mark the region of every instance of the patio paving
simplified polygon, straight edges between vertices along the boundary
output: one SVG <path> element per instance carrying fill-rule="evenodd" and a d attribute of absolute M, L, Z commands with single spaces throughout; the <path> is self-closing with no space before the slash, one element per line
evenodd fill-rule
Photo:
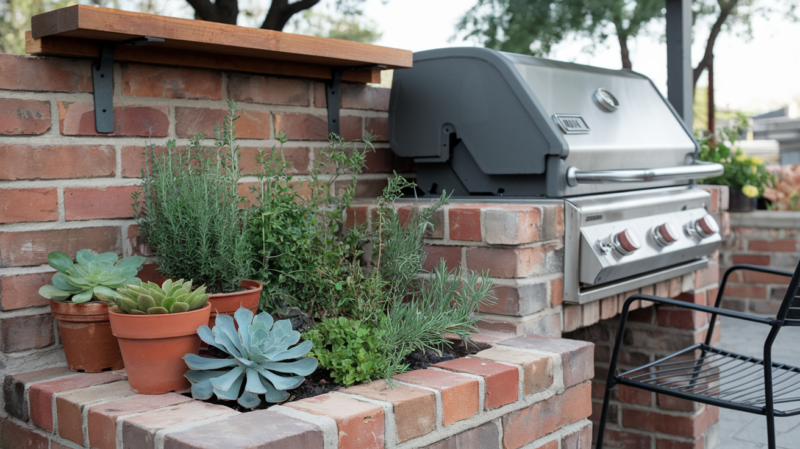
<path fill-rule="evenodd" d="M 727 449 L 767 449 L 766 419 L 762 416 L 749 414 L 731 410 L 720 409 L 721 447 Z M 763 344 L 769 330 L 769 326 L 738 320 L 728 319 L 723 321 L 720 347 L 737 353 L 763 357 Z M 800 367 L 800 351 L 797 344 L 800 339 L 800 327 L 783 327 L 773 347 L 773 360 L 779 362 Z M 777 446 L 782 449 L 796 449 L 800 444 L 800 416 L 776 418 Z"/>

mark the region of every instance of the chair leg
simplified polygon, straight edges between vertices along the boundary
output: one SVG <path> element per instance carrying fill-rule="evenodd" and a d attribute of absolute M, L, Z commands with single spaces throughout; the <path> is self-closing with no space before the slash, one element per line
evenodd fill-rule
<path fill-rule="evenodd" d="M 766 416 L 767 420 L 768 446 L 769 449 L 776 449 L 775 423 L 774 422 L 774 413 L 770 413 L 769 410 Z"/>
<path fill-rule="evenodd" d="M 597 439 L 595 449 L 603 449 L 604 436 L 607 420 L 608 411 L 610 400 L 610 398 L 613 387 L 612 383 L 607 383 L 602 410 L 600 422 L 598 430 Z"/>

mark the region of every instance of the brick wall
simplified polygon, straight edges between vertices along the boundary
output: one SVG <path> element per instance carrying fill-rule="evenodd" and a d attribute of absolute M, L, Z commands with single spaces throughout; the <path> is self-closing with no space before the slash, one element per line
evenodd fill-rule
<path fill-rule="evenodd" d="M 64 364 L 63 353 L 47 301 L 37 294 L 38 288 L 49 281 L 53 273 L 46 263 L 47 253 L 57 250 L 73 255 L 82 247 L 128 256 L 136 252 L 136 228 L 133 221 L 130 195 L 137 187 L 143 162 L 142 152 L 147 141 L 162 146 L 171 138 L 182 144 L 196 131 L 213 135 L 213 127 L 225 114 L 227 98 L 240 102 L 241 119 L 236 123 L 245 165 L 253 169 L 252 158 L 258 148 L 270 148 L 278 131 L 287 133 L 286 154 L 297 176 L 305 175 L 326 144 L 327 114 L 323 82 L 206 70 L 134 64 L 116 64 L 114 74 L 115 133 L 101 136 L 95 132 L 90 60 L 0 56 L 0 206 L 0 376 Z M 368 154 L 366 172 L 360 176 L 359 196 L 376 196 L 393 170 L 408 172 L 414 166 L 395 157 L 387 145 L 387 113 L 390 90 L 346 83 L 342 87 L 342 137 L 357 140 L 366 129 L 378 133 L 377 152 Z"/>
<path fill-rule="evenodd" d="M 770 267 L 793 272 L 800 260 L 800 213 L 784 211 L 755 211 L 750 213 L 731 213 L 731 233 L 724 243 L 720 258 L 720 276 L 724 273 L 725 269 L 736 264 L 749 264 Z M 775 315 L 785 295 L 790 278 L 754 272 L 739 272 L 732 274 L 728 281 L 722 306 L 728 309 L 758 314 Z"/>

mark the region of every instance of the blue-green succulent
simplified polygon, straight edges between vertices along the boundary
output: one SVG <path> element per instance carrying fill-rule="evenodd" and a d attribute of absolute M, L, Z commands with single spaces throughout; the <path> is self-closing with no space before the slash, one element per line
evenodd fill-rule
<path fill-rule="evenodd" d="M 304 376 L 311 374 L 317 367 L 318 361 L 311 357 L 303 357 L 314 347 L 310 341 L 299 342 L 301 334 L 293 330 L 289 320 L 274 321 L 267 312 L 254 315 L 249 309 L 239 308 L 232 317 L 225 315 L 218 315 L 213 329 L 202 325 L 197 331 L 202 340 L 228 354 L 230 358 L 206 358 L 190 353 L 183 357 L 190 369 L 186 375 L 192 385 L 192 396 L 196 399 L 207 400 L 214 394 L 221 400 L 237 400 L 242 407 L 252 408 L 260 406 L 262 393 L 266 402 L 277 403 L 285 401 L 289 396 L 288 390 L 298 387 L 304 380 Z M 235 328 L 234 319 L 239 328 Z"/>
<path fill-rule="evenodd" d="M 62 252 L 51 252 L 48 256 L 49 265 L 59 271 L 52 277 L 52 285 L 45 285 L 40 288 L 39 293 L 43 297 L 57 301 L 70 300 L 74 303 L 84 303 L 93 299 L 117 295 L 116 289 L 131 284 L 137 285 L 141 282 L 136 276 L 146 259 L 140 256 L 133 256 L 120 260 L 117 254 L 109 252 L 100 254 L 92 250 L 84 249 L 77 252 L 76 263 L 66 254 Z"/>

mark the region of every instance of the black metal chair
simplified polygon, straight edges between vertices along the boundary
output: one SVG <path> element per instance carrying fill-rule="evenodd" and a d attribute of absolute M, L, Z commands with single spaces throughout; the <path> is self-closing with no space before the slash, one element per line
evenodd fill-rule
<path fill-rule="evenodd" d="M 676 397 L 695 402 L 766 416 L 768 432 L 768 448 L 776 448 L 774 417 L 779 416 L 792 416 L 800 414 L 800 408 L 785 410 L 775 410 L 775 405 L 800 402 L 800 368 L 771 361 L 771 348 L 782 326 L 800 326 L 800 296 L 797 291 L 800 284 L 800 264 L 794 273 L 751 265 L 735 265 L 726 271 L 722 279 L 714 307 L 710 307 L 682 301 L 638 294 L 628 298 L 624 305 L 610 365 L 597 441 L 596 449 L 602 449 L 611 391 L 618 384 Z M 705 342 L 696 344 L 656 361 L 616 375 L 617 361 L 630 306 L 636 299 L 710 313 L 711 317 Z M 751 271 L 791 277 L 787 292 L 775 318 L 760 317 L 719 308 L 730 273 L 740 270 Z M 718 315 L 762 324 L 772 327 L 764 344 L 763 359 L 737 354 L 714 347 L 711 342 Z"/>

